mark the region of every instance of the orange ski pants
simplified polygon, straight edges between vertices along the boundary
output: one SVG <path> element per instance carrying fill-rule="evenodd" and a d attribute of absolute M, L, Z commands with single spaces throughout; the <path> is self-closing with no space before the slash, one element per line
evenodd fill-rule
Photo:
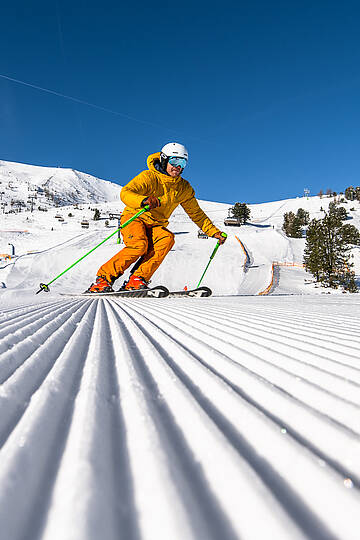
<path fill-rule="evenodd" d="M 174 244 L 174 234 L 163 226 L 150 226 L 142 221 L 139 217 L 124 228 L 121 232 L 125 246 L 124 248 L 99 268 L 97 275 L 104 277 L 111 283 L 124 273 L 126 269 L 140 258 L 133 275 L 142 276 L 148 282 Z M 124 211 L 121 218 L 121 224 L 131 218 L 133 214 Z"/>

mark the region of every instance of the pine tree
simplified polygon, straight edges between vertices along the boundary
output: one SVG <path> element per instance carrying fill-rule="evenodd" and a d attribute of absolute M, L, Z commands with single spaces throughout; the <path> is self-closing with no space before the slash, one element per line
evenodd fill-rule
<path fill-rule="evenodd" d="M 342 268 L 344 264 L 344 250 L 339 237 L 339 230 L 342 225 L 342 221 L 336 212 L 330 210 L 325 216 L 322 221 L 322 239 L 324 243 L 323 248 L 322 275 L 320 279 L 323 283 L 337 289 L 336 282 L 336 274 L 338 273 L 339 267 Z"/>
<path fill-rule="evenodd" d="M 301 238 L 302 236 L 302 230 L 301 225 L 302 227 L 301 221 L 294 213 L 290 211 L 290 212 L 284 214 L 284 220 L 282 229 L 283 229 L 285 233 L 288 237 L 297 238 Z"/>
<path fill-rule="evenodd" d="M 231 210 L 233 216 L 237 218 L 240 223 L 244 224 L 249 220 L 251 212 L 247 205 L 245 203 L 241 203 L 237 202 Z"/>
<path fill-rule="evenodd" d="M 94 214 L 93 220 L 99 220 L 100 218 L 100 213 L 99 209 L 96 208 Z"/>
<path fill-rule="evenodd" d="M 353 225 L 347 224 L 342 226 L 342 235 L 343 239 L 347 244 L 352 245 L 360 246 L 360 235 L 359 230 Z"/>
<path fill-rule="evenodd" d="M 322 263 L 324 255 L 323 248 L 321 220 L 312 219 L 307 230 L 306 241 L 304 252 L 304 262 L 306 270 L 313 274 L 317 282 L 319 282 L 322 271 Z"/>
<path fill-rule="evenodd" d="M 338 206 L 338 203 L 334 202 L 330 202 L 329 207 L 329 212 L 334 213 L 335 213 L 340 220 L 346 220 L 348 217 L 348 215 L 345 208 L 341 206 Z"/>
<path fill-rule="evenodd" d="M 305 268 L 314 275 L 317 281 L 322 283 L 326 286 L 334 288 L 342 287 L 350 292 L 357 292 L 357 288 L 352 268 L 353 264 L 350 260 L 349 250 L 354 241 L 360 242 L 360 236 L 356 228 L 350 225 L 343 225 L 341 216 L 343 215 L 335 204 L 329 204 L 329 211 L 322 220 L 312 220 L 308 228 L 304 257 Z"/>
<path fill-rule="evenodd" d="M 358 291 L 357 285 L 355 279 L 355 275 L 353 271 L 348 268 L 346 268 L 341 272 L 338 274 L 339 285 L 343 287 L 343 289 L 351 293 L 357 293 Z"/>
<path fill-rule="evenodd" d="M 355 198 L 355 188 L 354 190 L 353 186 L 350 186 L 345 189 L 345 198 L 348 200 L 353 201 Z"/>
<path fill-rule="evenodd" d="M 297 212 L 296 216 L 299 220 L 301 225 L 304 226 L 308 225 L 310 220 L 310 216 L 308 211 L 306 211 L 302 208 L 299 208 Z"/>

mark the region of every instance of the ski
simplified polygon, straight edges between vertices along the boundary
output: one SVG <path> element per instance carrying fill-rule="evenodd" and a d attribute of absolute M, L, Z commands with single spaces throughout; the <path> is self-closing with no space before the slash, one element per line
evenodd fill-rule
<path fill-rule="evenodd" d="M 105 297 L 118 298 L 122 297 L 127 298 L 146 298 L 144 297 L 158 298 L 165 297 L 169 295 L 169 291 L 166 287 L 162 286 L 158 286 L 153 288 L 148 289 L 132 290 L 121 290 L 112 292 L 104 293 L 90 293 L 86 292 L 82 293 L 60 293 L 64 296 L 74 296 L 87 297 L 100 298 Z"/>
<path fill-rule="evenodd" d="M 79 297 L 86 297 L 99 298 L 103 297 L 120 298 L 150 298 L 148 297 L 156 298 L 167 297 L 171 298 L 182 297 L 208 297 L 212 295 L 211 289 L 207 287 L 199 287 L 195 289 L 189 290 L 169 291 L 165 286 L 158 286 L 150 289 L 132 290 L 122 290 L 105 293 L 90 293 L 86 292 L 82 293 L 61 293 L 62 296 Z"/>
<path fill-rule="evenodd" d="M 199 287 L 195 289 L 190 290 L 170 291 L 168 296 L 169 298 L 182 297 L 208 297 L 212 295 L 212 292 L 210 288 L 206 287 L 202 286 L 204 287 Z"/>

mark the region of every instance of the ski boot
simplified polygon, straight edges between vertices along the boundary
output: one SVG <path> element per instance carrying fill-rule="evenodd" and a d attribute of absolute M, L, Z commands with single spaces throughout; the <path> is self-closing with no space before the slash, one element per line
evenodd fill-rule
<path fill-rule="evenodd" d="M 124 283 L 124 284 L 121 289 L 122 290 L 141 290 L 148 289 L 148 283 L 143 277 L 139 276 L 132 274 L 134 275 L 131 275 L 128 281 Z"/>
<path fill-rule="evenodd" d="M 105 293 L 114 292 L 111 283 L 101 276 L 97 276 L 96 281 L 95 283 L 91 284 L 91 286 L 84 292 L 89 293 Z"/>

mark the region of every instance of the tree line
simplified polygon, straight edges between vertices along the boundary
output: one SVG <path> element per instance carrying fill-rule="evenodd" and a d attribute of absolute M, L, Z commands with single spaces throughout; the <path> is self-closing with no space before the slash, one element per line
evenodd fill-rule
<path fill-rule="evenodd" d="M 296 213 L 290 212 L 284 214 L 283 230 L 288 237 L 297 238 L 303 238 L 303 227 L 307 225 L 304 259 L 305 269 L 315 277 L 316 281 L 324 286 L 336 289 L 340 287 L 350 292 L 357 292 L 357 287 L 350 252 L 354 245 L 360 247 L 360 233 L 355 226 L 343 222 L 349 217 L 344 207 L 340 206 L 335 202 L 330 202 L 328 212 L 324 211 L 324 218 L 310 220 L 308 212 L 301 208 Z"/>
<path fill-rule="evenodd" d="M 340 195 L 344 195 L 346 199 L 352 201 L 356 200 L 360 202 L 360 186 L 352 187 L 354 186 L 350 186 L 345 189 L 344 193 L 341 192 Z M 337 196 L 337 192 L 335 192 L 329 188 L 328 187 L 325 194 L 323 190 L 321 188 L 318 194 L 319 197 L 321 198 L 325 195 L 328 197 L 333 197 Z"/>
<path fill-rule="evenodd" d="M 360 234 L 357 228 L 352 225 L 343 223 L 344 217 L 344 208 L 338 207 L 335 202 L 330 203 L 328 212 L 324 212 L 325 216 L 321 219 L 313 219 L 308 226 L 306 237 L 306 243 L 304 253 L 304 260 L 305 268 L 315 277 L 316 281 L 327 287 L 336 289 L 340 287 L 350 292 L 357 292 L 357 287 L 355 279 L 355 274 L 352 269 L 354 265 L 351 261 L 350 251 L 354 245 L 360 246 Z"/>

